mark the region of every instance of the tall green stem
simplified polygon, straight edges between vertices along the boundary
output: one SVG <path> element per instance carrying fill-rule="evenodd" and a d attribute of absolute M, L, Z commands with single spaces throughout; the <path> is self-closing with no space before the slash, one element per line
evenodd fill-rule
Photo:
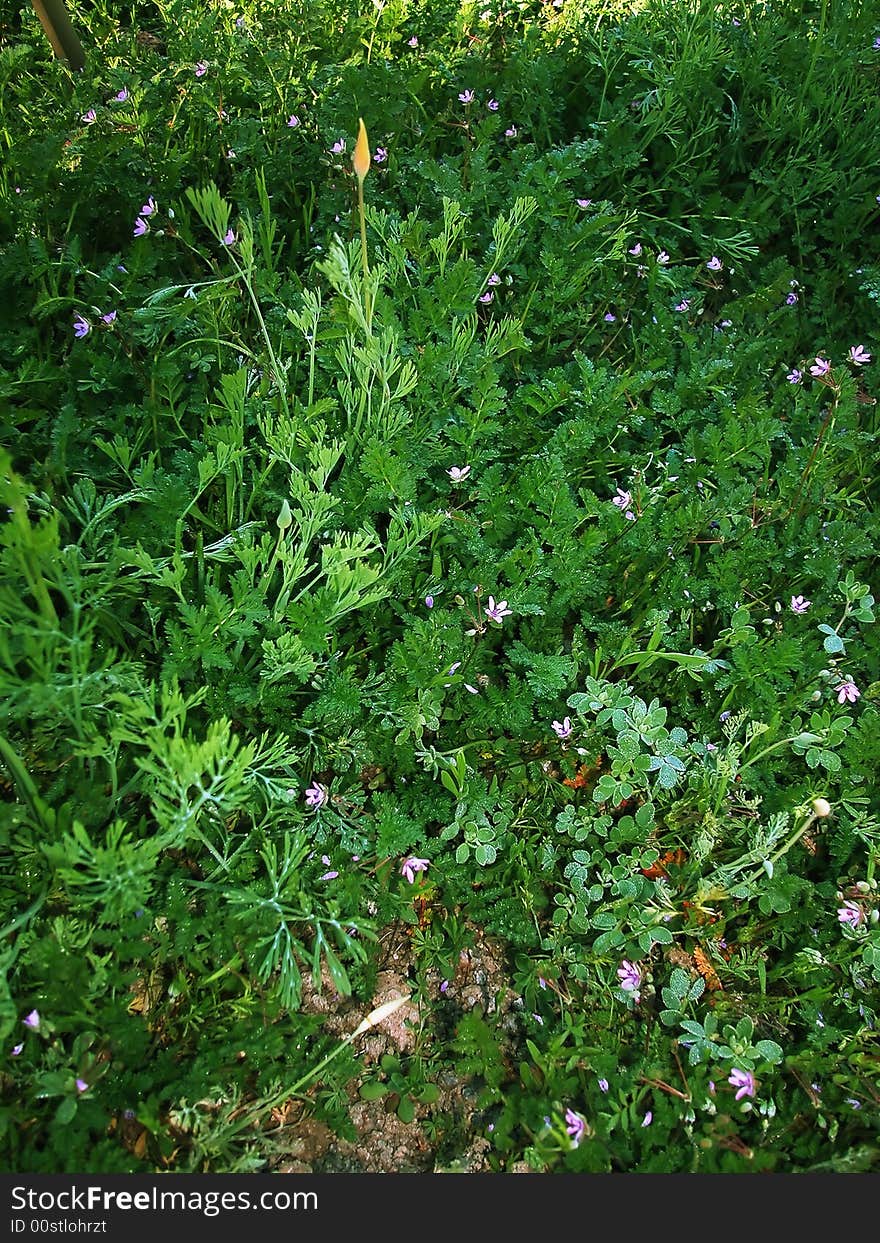
<path fill-rule="evenodd" d="M 372 309 L 370 303 L 369 272 L 368 264 L 363 187 L 363 178 L 358 178 L 358 204 L 361 240 L 361 252 L 364 277 L 364 295 L 365 315 L 368 332 L 371 333 Z"/>
<path fill-rule="evenodd" d="M 285 415 L 290 419 L 290 411 L 285 389 L 286 380 L 279 366 L 264 318 L 250 278 L 251 273 L 243 268 L 238 262 L 235 255 L 230 250 L 229 255 L 244 284 L 255 313 L 268 352 L 273 373 L 279 392 Z"/>

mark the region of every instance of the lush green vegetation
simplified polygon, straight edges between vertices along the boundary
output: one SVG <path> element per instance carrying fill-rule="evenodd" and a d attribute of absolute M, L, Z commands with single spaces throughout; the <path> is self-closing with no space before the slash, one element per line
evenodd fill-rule
<path fill-rule="evenodd" d="M 75 76 L 57 61 L 27 5 L 0 27 L 0 425 L 0 766 L 2 797 L 0 1129 L 4 1168 L 37 1171 L 275 1169 L 298 1126 L 278 1132 L 279 1108 L 353 1139 L 352 1101 L 378 1099 L 428 1142 L 419 1168 L 459 1168 L 480 1138 L 483 1169 L 668 1172 L 866 1170 L 877 1162 L 879 657 L 871 591 L 878 537 L 878 300 L 880 296 L 880 26 L 874 6 L 854 3 L 559 2 L 93 2 L 76 6 L 88 66 Z M 408 1044 L 367 1063 L 361 1038 L 342 1040 L 375 1004 L 389 937 L 405 945 L 402 995 L 417 1018 Z M 461 963 L 489 943 L 504 974 L 480 1005 L 466 995 Z M 352 154 L 362 116 L 369 140 L 364 253 Z M 470 1108 L 447 1105 L 453 1078 Z M 333 1032 L 326 1008 L 351 1019 Z"/>

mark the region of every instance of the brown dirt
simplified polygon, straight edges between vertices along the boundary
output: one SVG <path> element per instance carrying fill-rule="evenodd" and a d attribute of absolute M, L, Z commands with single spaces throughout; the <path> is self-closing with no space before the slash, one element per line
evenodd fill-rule
<path fill-rule="evenodd" d="M 436 1144 L 424 1123 L 453 1118 L 462 1134 L 470 1134 L 475 1104 L 467 1079 L 446 1068 L 436 1079 L 440 1099 L 429 1105 L 417 1104 L 414 1121 L 405 1124 L 396 1113 L 398 1098 L 392 1092 L 373 1101 L 359 1098 L 357 1081 L 349 1085 L 349 1118 L 357 1134 L 354 1140 L 343 1139 L 311 1115 L 303 1101 L 288 1102 L 272 1116 L 277 1129 L 273 1170 L 280 1173 L 361 1172 L 365 1173 L 422 1172 L 438 1170 Z M 485 1015 L 497 1015 L 512 1037 L 520 1025 L 514 1007 L 518 999 L 509 987 L 501 947 L 477 929 L 472 929 L 472 945 L 462 952 L 456 971 L 441 993 L 442 978 L 428 974 L 429 992 L 460 1013 L 475 1010 Z M 413 956 L 410 940 L 403 929 L 395 927 L 384 932 L 384 968 L 377 977 L 375 994 L 369 1005 L 338 997 L 327 979 L 318 993 L 309 981 L 304 988 L 303 1012 L 325 1016 L 324 1031 L 341 1038 L 352 1033 L 369 1011 L 412 991 Z M 405 1056 L 413 1052 L 422 1026 L 431 1022 L 431 1015 L 410 999 L 388 1018 L 357 1040 L 355 1047 L 365 1069 L 376 1066 L 386 1054 Z M 465 1172 L 486 1171 L 491 1144 L 484 1136 L 471 1134 L 468 1148 L 441 1168 Z"/>

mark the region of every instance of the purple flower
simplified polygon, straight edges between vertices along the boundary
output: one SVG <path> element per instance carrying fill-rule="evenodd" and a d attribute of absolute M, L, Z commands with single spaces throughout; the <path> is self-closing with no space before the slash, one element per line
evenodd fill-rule
<path fill-rule="evenodd" d="M 604 320 L 608 323 L 612 323 L 616 322 L 616 317 L 612 312 L 607 312 L 604 316 Z"/>
<path fill-rule="evenodd" d="M 488 110 L 495 112 L 499 109 L 499 105 L 498 101 L 494 99 L 490 99 L 486 105 Z"/>
<path fill-rule="evenodd" d="M 494 294 L 492 290 L 487 290 L 479 297 L 478 301 L 483 304 L 488 304 L 492 302 L 494 298 Z"/>
<path fill-rule="evenodd" d="M 321 875 L 320 880 L 325 881 L 335 879 L 339 876 L 339 872 L 336 870 L 330 870 Z"/>
<path fill-rule="evenodd" d="M 562 722 L 555 720 L 552 723 L 552 727 L 560 740 L 565 740 L 569 738 L 572 732 L 572 724 L 570 719 L 567 715 Z"/>
<path fill-rule="evenodd" d="M 814 364 L 810 368 L 810 374 L 817 378 L 825 376 L 831 369 L 830 361 L 817 356 Z"/>
<path fill-rule="evenodd" d="M 388 153 L 386 148 L 382 147 L 377 147 L 373 157 L 374 162 L 381 164 L 386 162 Z"/>
<path fill-rule="evenodd" d="M 39 1012 L 34 1008 L 23 1020 L 24 1025 L 31 1030 L 38 1031 L 40 1028 L 41 1020 Z"/>
<path fill-rule="evenodd" d="M 880 50 L 880 37 L 876 37 L 872 45 L 874 50 Z"/>
<path fill-rule="evenodd" d="M 677 312 L 684 312 L 688 310 L 690 306 L 690 300 L 684 299 L 674 307 Z"/>
<path fill-rule="evenodd" d="M 462 483 L 469 475 L 472 469 L 468 464 L 463 467 L 454 466 L 448 469 L 447 473 L 453 483 Z"/>
<path fill-rule="evenodd" d="M 405 859 L 400 869 L 400 873 L 410 884 L 414 883 L 416 874 L 427 870 L 430 864 L 428 860 L 412 856 Z"/>
<path fill-rule="evenodd" d="M 24 1042 L 14 1045 L 11 1051 L 11 1057 L 17 1057 L 22 1053 L 24 1046 Z"/>
<path fill-rule="evenodd" d="M 837 912 L 838 919 L 841 924 L 848 924 L 855 928 L 859 927 L 865 920 L 864 910 L 856 903 L 848 900 L 844 902 Z"/>
<path fill-rule="evenodd" d="M 707 263 L 706 268 L 712 271 L 718 271 L 722 269 L 722 262 L 718 257 L 713 255 Z"/>
<path fill-rule="evenodd" d="M 82 1093 L 88 1090 L 89 1085 L 84 1079 L 80 1078 L 76 1078 L 75 1083 L 78 1092 Z"/>
<path fill-rule="evenodd" d="M 738 1101 L 747 1096 L 753 1098 L 756 1093 L 756 1082 L 752 1072 L 734 1068 L 728 1078 L 728 1082 L 737 1089 L 734 1100 Z"/>
<path fill-rule="evenodd" d="M 345 139 L 338 139 L 330 149 L 332 154 L 342 154 L 345 150 Z"/>
<path fill-rule="evenodd" d="M 642 252 L 642 245 L 639 241 L 634 246 L 628 250 L 628 253 L 633 256 L 636 257 L 640 256 Z"/>
<path fill-rule="evenodd" d="M 641 1124 L 642 1128 L 648 1127 L 652 1124 L 653 1116 L 652 1111 L 648 1110 L 645 1114 L 643 1120 Z"/>
<path fill-rule="evenodd" d="M 599 1089 L 604 1093 L 607 1093 L 609 1090 L 609 1083 L 607 1079 L 601 1078 L 597 1080 Z"/>
<path fill-rule="evenodd" d="M 508 603 L 505 599 L 496 603 L 494 598 L 491 594 L 488 599 L 488 603 L 485 611 L 487 617 L 501 625 L 504 616 L 512 615 L 512 611 L 508 607 Z"/>
<path fill-rule="evenodd" d="M 414 48 L 418 46 L 419 42 L 418 38 L 414 34 L 408 41 L 408 46 Z"/>
<path fill-rule="evenodd" d="M 796 614 L 803 614 L 808 610 L 812 602 L 808 600 L 805 600 L 803 596 L 799 595 L 797 596 L 792 596 L 790 602 L 791 611 Z"/>
<path fill-rule="evenodd" d="M 803 372 L 796 368 L 787 374 L 786 378 L 789 383 L 795 385 L 801 383 L 803 378 Z"/>
<path fill-rule="evenodd" d="M 102 322 L 108 325 L 112 324 L 117 319 L 117 312 L 114 310 L 102 315 L 101 318 Z"/>
<path fill-rule="evenodd" d="M 448 979 L 444 979 L 441 983 L 439 987 L 439 991 L 444 995 L 447 991 L 450 983 Z"/>
<path fill-rule="evenodd" d="M 139 216 L 134 227 L 133 234 L 136 238 L 145 235 L 149 230 L 149 226 L 146 220 L 145 220 Z"/>
<path fill-rule="evenodd" d="M 236 241 L 236 236 L 233 230 L 229 228 L 224 236 L 221 243 L 226 246 L 232 246 Z"/>
<path fill-rule="evenodd" d="M 474 101 L 475 97 L 474 91 L 469 88 L 458 94 L 459 101 L 466 105 L 471 103 Z"/>
<path fill-rule="evenodd" d="M 615 497 L 611 498 L 611 503 L 615 506 L 622 510 L 627 509 L 632 505 L 632 496 L 630 492 L 622 490 L 618 486 Z"/>
<path fill-rule="evenodd" d="M 300 123 L 300 118 L 295 114 L 291 114 L 288 119 L 286 124 L 290 128 L 295 128 L 299 127 Z"/>
<path fill-rule="evenodd" d="M 857 686 L 851 679 L 847 678 L 837 689 L 837 695 L 838 703 L 842 704 L 846 702 L 854 703 L 860 697 L 861 693 Z"/>
<path fill-rule="evenodd" d="M 617 970 L 621 989 L 625 992 L 632 993 L 635 1001 L 639 1001 L 639 989 L 642 981 L 641 972 L 637 965 L 627 960 L 623 960 Z"/>
<path fill-rule="evenodd" d="M 571 1139 L 573 1148 L 576 1148 L 584 1137 L 587 1129 L 586 1120 L 579 1114 L 568 1108 L 565 1113 L 566 1130 Z"/>
<path fill-rule="evenodd" d="M 661 250 L 657 255 L 656 262 L 660 265 L 664 265 L 668 264 L 670 260 L 670 256 L 665 250 Z"/>
<path fill-rule="evenodd" d="M 128 93 L 127 89 L 123 87 L 114 97 L 114 101 L 122 103 L 128 99 Z"/>
<path fill-rule="evenodd" d="M 143 217 L 151 217 L 157 210 L 157 205 L 153 196 L 149 196 L 147 201 L 140 210 L 140 215 Z"/>
<path fill-rule="evenodd" d="M 546 990 L 547 986 L 547 983 L 545 978 L 539 975 L 538 980 L 539 987 L 543 990 Z"/>
<path fill-rule="evenodd" d="M 794 292 L 790 292 L 786 297 L 786 304 L 790 306 L 795 305 L 798 301 L 798 297 Z"/>
<path fill-rule="evenodd" d="M 863 346 L 860 344 L 850 348 L 849 355 L 851 362 L 858 365 L 866 364 L 871 361 L 871 355 L 865 351 Z"/>
<path fill-rule="evenodd" d="M 497 272 L 493 272 L 488 278 L 486 284 L 491 287 L 498 287 L 501 283 L 501 278 Z"/>
<path fill-rule="evenodd" d="M 327 787 L 317 782 L 315 782 L 305 791 L 305 802 L 307 807 L 317 810 L 326 803 L 328 796 L 328 791 Z"/>
<path fill-rule="evenodd" d="M 592 200 L 587 198 L 577 198 L 576 201 L 577 206 L 582 209 L 586 209 L 588 207 L 592 204 Z"/>
<path fill-rule="evenodd" d="M 506 137 L 512 138 L 517 136 L 517 129 L 515 125 L 511 125 L 505 132 Z"/>
<path fill-rule="evenodd" d="M 434 597 L 430 594 L 425 597 L 424 601 L 425 605 L 428 609 L 432 609 L 434 606 Z"/>
<path fill-rule="evenodd" d="M 83 338 L 88 335 L 91 329 L 89 322 L 82 317 L 78 312 L 73 323 L 75 337 L 79 339 Z"/>
<path fill-rule="evenodd" d="M 86 113 L 82 114 L 81 121 L 87 125 L 92 125 L 96 120 L 96 112 L 94 108 L 90 108 Z"/>
<path fill-rule="evenodd" d="M 194 68 L 195 76 L 199 78 L 206 74 L 208 67 L 208 63 L 204 61 L 198 61 Z"/>

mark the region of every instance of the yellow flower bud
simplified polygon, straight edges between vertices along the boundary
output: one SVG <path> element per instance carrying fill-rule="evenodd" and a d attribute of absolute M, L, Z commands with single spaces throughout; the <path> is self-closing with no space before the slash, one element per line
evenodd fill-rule
<path fill-rule="evenodd" d="M 370 153 L 366 129 L 362 118 L 359 118 L 359 133 L 353 155 L 353 166 L 358 180 L 362 183 L 370 168 Z"/>

